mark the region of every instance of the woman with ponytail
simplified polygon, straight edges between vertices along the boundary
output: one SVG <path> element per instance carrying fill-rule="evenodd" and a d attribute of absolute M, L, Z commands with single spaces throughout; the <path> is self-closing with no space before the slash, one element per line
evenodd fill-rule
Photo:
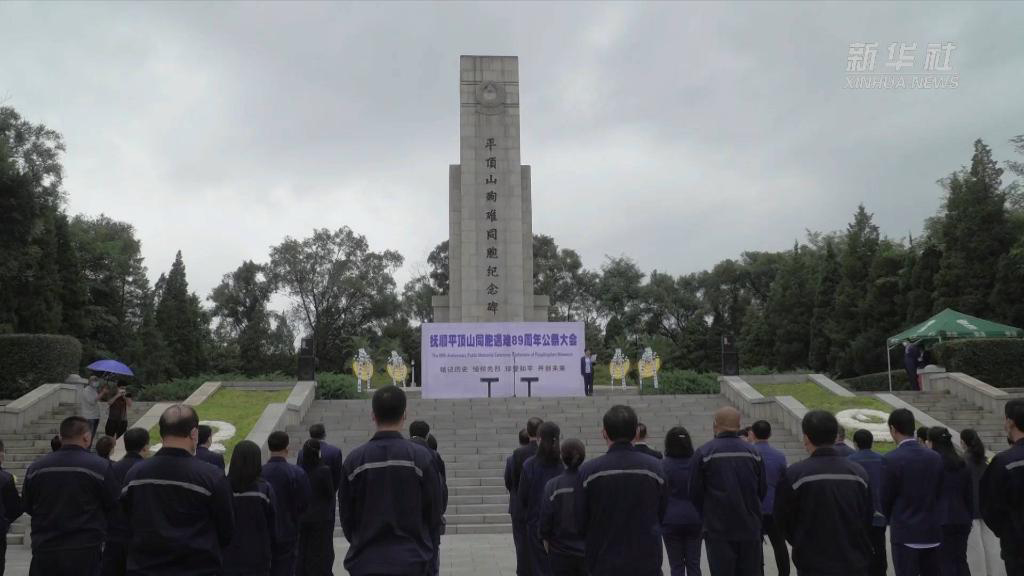
<path fill-rule="evenodd" d="M 544 490 L 548 481 L 560 475 L 565 470 L 560 460 L 560 430 L 556 423 L 544 422 L 538 430 L 539 441 L 536 455 L 527 459 L 524 464 L 517 494 L 521 508 L 525 513 L 529 543 L 528 547 L 534 575 L 547 576 L 551 574 L 550 563 L 539 534 L 539 522 Z"/>
<path fill-rule="evenodd" d="M 974 496 L 970 473 L 964 461 L 954 448 L 950 432 L 944 427 L 933 427 L 928 430 L 928 446 L 942 456 L 944 465 L 942 487 L 938 502 L 942 527 L 942 539 L 939 550 L 940 561 L 943 576 L 971 576 L 967 561 L 967 545 L 973 518 Z"/>
<path fill-rule="evenodd" d="M 578 475 L 578 469 L 585 459 L 585 448 L 581 441 L 575 438 L 564 441 L 561 446 L 561 460 L 565 467 L 563 474 L 548 481 L 544 489 L 539 524 L 539 532 L 544 548 L 548 553 L 552 576 L 587 576 L 584 564 L 585 541 L 576 528 L 576 520 L 574 514 L 574 493 Z"/>
<path fill-rule="evenodd" d="M 685 427 L 675 427 L 668 431 L 665 440 L 665 457 L 662 463 L 669 499 L 662 526 L 662 535 L 666 548 L 672 576 L 700 576 L 701 544 L 701 518 L 689 497 L 689 481 L 694 451 L 691 438 Z"/>

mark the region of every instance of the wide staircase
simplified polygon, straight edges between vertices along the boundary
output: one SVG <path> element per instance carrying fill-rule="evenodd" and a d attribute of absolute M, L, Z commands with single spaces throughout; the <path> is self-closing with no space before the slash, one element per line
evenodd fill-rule
<path fill-rule="evenodd" d="M 926 391 L 920 392 L 905 391 L 893 393 L 899 398 L 959 432 L 966 428 L 971 428 L 976 430 L 990 452 L 1000 452 L 1006 448 L 1006 435 L 1004 431 L 1005 418 L 1000 414 L 991 413 L 976 405 L 944 391 Z M 953 443 L 959 446 L 959 439 L 955 438 Z"/>
<path fill-rule="evenodd" d="M 588 398 L 517 398 L 424 400 L 410 395 L 406 423 L 425 419 L 438 441 L 439 452 L 446 462 L 450 498 L 446 517 L 448 534 L 511 533 L 511 523 L 507 512 L 508 498 L 503 478 L 505 460 L 517 445 L 517 434 L 530 417 L 536 416 L 559 424 L 563 439 L 578 438 L 584 442 L 589 459 L 607 451 L 601 435 L 601 417 L 610 406 L 621 403 L 632 406 L 649 429 L 649 445 L 662 452 L 664 435 L 672 426 L 686 426 L 697 446 L 712 438 L 712 412 L 729 402 L 719 395 L 637 396 L 635 390 L 599 387 L 596 396 Z M 324 423 L 329 441 L 339 446 L 345 454 L 370 439 L 373 428 L 367 400 L 316 401 L 301 425 L 288 429 L 294 445 L 307 436 L 307 427 L 314 423 Z M 772 444 L 783 451 L 791 463 L 805 456 L 801 441 L 776 425 Z"/>
<path fill-rule="evenodd" d="M 4 434 L 5 455 L 3 465 L 3 469 L 13 474 L 20 494 L 25 474 L 30 464 L 41 456 L 51 452 L 50 441 L 57 434 L 62 420 L 77 413 L 78 408 L 77 404 L 63 404 L 57 409 L 14 434 Z M 8 546 L 25 544 L 25 534 L 29 527 L 30 519 L 27 515 L 23 515 L 11 527 L 7 535 Z M 153 405 L 149 402 L 134 402 L 128 413 L 129 426 L 137 420 Z M 97 436 L 103 433 L 105 422 L 105 413 L 97 432 Z"/>

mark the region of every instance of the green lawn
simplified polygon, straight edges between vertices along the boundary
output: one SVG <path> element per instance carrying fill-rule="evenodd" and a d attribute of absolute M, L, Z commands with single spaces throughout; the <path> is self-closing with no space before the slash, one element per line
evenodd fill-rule
<path fill-rule="evenodd" d="M 234 445 L 246 437 L 260 417 L 268 404 L 285 402 L 292 390 L 242 390 L 231 388 L 221 388 L 196 408 L 200 420 L 210 420 L 227 422 L 235 426 L 236 430 L 235 436 L 224 442 L 226 448 L 225 461 L 229 462 Z M 150 431 L 151 444 L 160 443 L 158 427 L 154 426 Z"/>
<path fill-rule="evenodd" d="M 832 393 L 816 383 L 810 381 L 774 384 L 758 384 L 752 386 L 765 396 L 792 396 L 801 402 L 809 409 L 813 410 L 817 409 L 826 410 L 834 414 L 846 409 L 859 408 L 875 409 L 887 414 L 892 411 L 892 407 L 876 398 L 867 396 L 847 397 L 842 397 Z M 875 442 L 874 449 L 879 452 L 887 452 L 896 447 L 893 442 Z M 851 438 L 856 429 L 847 427 L 847 437 Z"/>

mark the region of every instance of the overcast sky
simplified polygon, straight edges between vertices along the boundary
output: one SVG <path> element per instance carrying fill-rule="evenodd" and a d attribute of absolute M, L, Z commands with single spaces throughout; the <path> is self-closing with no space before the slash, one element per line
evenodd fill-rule
<path fill-rule="evenodd" d="M 748 250 L 784 250 L 810 230 L 842 229 L 863 201 L 885 234 L 896 238 L 917 233 L 942 200 L 935 181 L 969 161 L 974 138 L 985 138 L 1000 161 L 1012 157 L 1007 139 L 1024 132 L 1024 45 L 1020 37 L 1024 4 L 883 3 L 831 4 L 453 3 L 114 4 L 0 3 L 0 99 L 31 120 L 63 132 L 69 213 L 105 214 L 135 225 L 152 279 L 169 268 L 176 249 L 184 253 L 191 288 L 203 296 L 244 260 L 266 261 L 268 248 L 286 236 L 305 237 L 315 228 L 348 226 L 369 238 L 372 249 L 396 249 L 407 259 L 398 281 L 426 268 L 426 254 L 447 235 L 448 164 L 458 163 L 458 75 L 460 54 L 518 55 L 520 66 L 522 162 L 532 165 L 534 230 L 580 252 L 587 267 L 599 267 L 607 255 L 630 255 L 646 270 L 692 273 Z M 846 89 L 850 43 L 878 42 L 875 71 L 887 71 L 889 43 L 917 43 L 913 72 L 923 71 L 926 44 L 953 42 L 949 65 L 958 76 L 957 89 Z"/>

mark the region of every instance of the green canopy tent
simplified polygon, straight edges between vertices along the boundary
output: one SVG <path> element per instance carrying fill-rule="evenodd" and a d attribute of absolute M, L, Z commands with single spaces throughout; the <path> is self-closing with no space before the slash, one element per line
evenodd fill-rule
<path fill-rule="evenodd" d="M 888 338 L 886 354 L 889 368 L 889 387 L 892 392 L 891 362 L 890 351 L 906 340 L 913 343 L 938 342 L 956 339 L 997 338 L 1024 338 L 1024 330 L 1014 327 L 978 318 L 947 308 L 929 319 L 898 334 Z"/>

